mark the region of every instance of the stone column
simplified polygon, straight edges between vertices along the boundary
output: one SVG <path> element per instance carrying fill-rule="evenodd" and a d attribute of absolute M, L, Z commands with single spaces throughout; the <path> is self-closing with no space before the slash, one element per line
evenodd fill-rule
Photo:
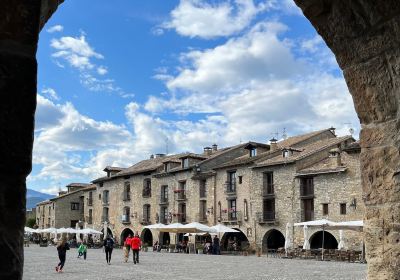
<path fill-rule="evenodd" d="M 399 153 L 400 141 L 399 101 L 400 93 L 400 2 L 396 0 L 294 0 L 302 10 L 304 14 L 311 22 L 335 55 L 338 63 L 342 70 L 354 102 L 356 110 L 362 126 L 360 137 L 362 150 L 361 155 L 361 165 L 363 196 L 366 208 L 364 217 L 366 245 L 368 266 L 368 279 L 400 279 L 400 157 Z"/>
<path fill-rule="evenodd" d="M 25 219 L 26 176 L 30 173 L 31 168 L 34 121 L 34 116 L 36 105 L 36 87 L 37 65 L 35 56 L 40 28 L 45 22 L 57 6 L 59 1 L 21 0 L 2 0 L 0 14 L 0 126 L 0 214 L 0 279 L 22 279 L 23 269 L 23 239 Z"/>

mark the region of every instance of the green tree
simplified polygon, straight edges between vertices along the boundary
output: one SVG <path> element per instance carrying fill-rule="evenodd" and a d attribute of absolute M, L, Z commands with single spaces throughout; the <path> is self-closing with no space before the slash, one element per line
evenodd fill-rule
<path fill-rule="evenodd" d="M 33 227 L 35 224 L 35 219 L 34 218 L 30 218 L 26 220 L 26 226 L 32 228 L 33 228 Z"/>

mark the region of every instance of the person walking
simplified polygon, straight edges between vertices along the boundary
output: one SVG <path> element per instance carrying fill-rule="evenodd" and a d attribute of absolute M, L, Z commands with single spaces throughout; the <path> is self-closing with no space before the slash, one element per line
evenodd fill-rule
<path fill-rule="evenodd" d="M 131 245 L 133 257 L 133 260 L 134 264 L 139 263 L 139 252 L 141 245 L 141 241 L 137 232 L 136 234 L 131 240 Z"/>
<path fill-rule="evenodd" d="M 82 242 L 79 247 L 78 250 L 78 257 L 79 259 L 82 255 L 84 256 L 84 260 L 86 260 L 87 252 L 87 246 L 85 242 Z"/>
<path fill-rule="evenodd" d="M 216 255 L 220 255 L 220 241 L 218 237 L 216 236 L 218 235 L 215 235 L 213 241 L 213 254 Z"/>
<path fill-rule="evenodd" d="M 108 265 L 110 265 L 112 252 L 113 250 L 114 245 L 114 241 L 109 234 L 105 240 L 104 240 L 103 244 L 106 256 L 106 260 Z"/>
<path fill-rule="evenodd" d="M 61 238 L 63 239 L 58 243 L 57 247 L 58 255 L 60 261 L 56 267 L 55 266 L 56 272 L 57 272 L 61 273 L 65 263 L 66 259 L 66 251 L 70 249 L 69 244 L 67 243 L 65 238 Z"/>
<path fill-rule="evenodd" d="M 124 256 L 125 262 L 128 262 L 130 249 L 131 247 L 131 243 L 132 237 L 130 233 L 127 238 L 125 240 L 123 246 L 124 244 Z"/>

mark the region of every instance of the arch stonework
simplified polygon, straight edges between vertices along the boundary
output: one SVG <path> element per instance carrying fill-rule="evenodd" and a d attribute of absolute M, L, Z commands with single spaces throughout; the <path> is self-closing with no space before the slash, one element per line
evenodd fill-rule
<path fill-rule="evenodd" d="M 296 4 L 301 8 L 304 14 L 310 21 L 335 55 L 338 63 L 342 70 L 353 100 L 362 128 L 360 135 L 361 153 L 361 161 L 363 196 L 366 209 L 364 216 L 366 249 L 368 265 L 368 279 L 400 279 L 400 156 L 399 152 L 400 144 L 400 123 L 399 119 L 400 85 L 400 50 L 399 46 L 400 28 L 400 2 L 396 0 L 387 0 L 383 1 L 369 0 L 295 0 Z"/>
<path fill-rule="evenodd" d="M 334 53 L 342 70 L 354 102 L 362 127 L 361 136 L 361 162 L 364 199 L 366 205 L 365 222 L 366 245 L 368 266 L 368 279 L 400 279 L 400 179 L 400 123 L 399 119 L 400 51 L 399 47 L 400 19 L 400 2 L 396 0 L 294 0 Z M 0 91 L 2 98 L 0 105 L 0 210 L 3 214 L 0 220 L 0 227 L 8 230 L 0 232 L 0 279 L 22 279 L 23 263 L 23 231 L 25 220 L 25 206 L 26 176 L 30 173 L 33 138 L 34 115 L 36 106 L 36 79 L 37 71 L 36 54 L 39 31 L 58 6 L 64 0 L 4 0 L 0 12 Z"/>

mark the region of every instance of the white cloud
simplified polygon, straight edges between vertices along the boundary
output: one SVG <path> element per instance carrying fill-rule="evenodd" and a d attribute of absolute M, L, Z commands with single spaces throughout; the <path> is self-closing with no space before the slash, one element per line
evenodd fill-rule
<path fill-rule="evenodd" d="M 225 1 L 221 3 L 212 3 L 202 0 L 181 0 L 179 4 L 171 13 L 171 20 L 163 24 L 163 27 L 169 29 L 175 29 L 177 33 L 183 36 L 206 38 L 206 39 L 221 36 L 228 36 L 236 33 L 247 27 L 258 13 L 272 7 L 269 3 L 270 1 L 263 2 L 257 5 L 251 0 L 243 0 Z"/>
<path fill-rule="evenodd" d="M 50 46 L 57 50 L 56 52 L 52 54 L 52 57 L 56 58 L 61 58 L 68 62 L 71 66 L 77 68 L 81 70 L 87 69 L 91 69 L 95 66 L 91 61 L 92 58 L 99 59 L 104 59 L 103 55 L 96 52 L 94 50 L 88 43 L 84 35 L 81 35 L 79 38 L 75 37 L 66 36 L 59 39 L 52 39 Z"/>
<path fill-rule="evenodd" d="M 58 195 L 59 191 L 65 190 L 63 188 L 55 187 L 50 187 L 48 188 L 44 188 L 39 190 L 40 192 L 52 195 Z"/>
<path fill-rule="evenodd" d="M 99 66 L 97 69 L 97 73 L 100 75 L 104 75 L 108 73 L 108 72 L 107 68 L 103 66 Z"/>
<path fill-rule="evenodd" d="M 59 100 L 59 97 L 56 92 L 56 91 L 52 88 L 47 87 L 49 88 L 44 88 L 41 92 L 42 94 L 47 95 L 51 98 L 49 99 L 55 100 Z"/>
<path fill-rule="evenodd" d="M 55 25 L 51 27 L 46 30 L 48 33 L 61 32 L 63 31 L 64 27 L 61 25 Z"/>

